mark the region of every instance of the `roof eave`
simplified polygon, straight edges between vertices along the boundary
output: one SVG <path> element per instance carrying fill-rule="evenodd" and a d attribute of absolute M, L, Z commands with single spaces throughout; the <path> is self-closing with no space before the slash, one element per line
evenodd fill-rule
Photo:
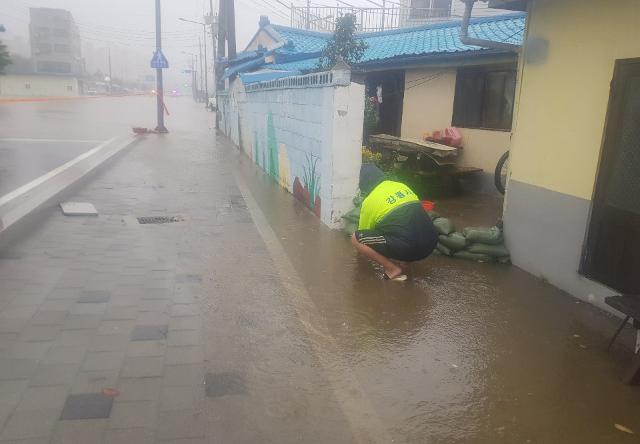
<path fill-rule="evenodd" d="M 479 50 L 458 52 L 396 57 L 387 59 L 355 64 L 353 67 L 353 72 L 368 72 L 394 70 L 399 68 L 404 69 L 431 67 L 448 67 L 478 64 L 480 62 L 494 61 L 496 62 L 517 61 L 518 55 L 514 53 L 496 50 Z"/>

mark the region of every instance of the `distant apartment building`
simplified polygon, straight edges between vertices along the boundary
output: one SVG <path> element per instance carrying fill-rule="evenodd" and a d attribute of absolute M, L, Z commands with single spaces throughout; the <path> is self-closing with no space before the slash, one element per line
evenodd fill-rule
<path fill-rule="evenodd" d="M 34 69 L 37 74 L 52 74 L 57 75 L 80 76 L 84 75 L 84 63 L 81 52 L 81 44 L 79 32 L 71 13 L 67 10 L 48 8 L 30 8 L 30 35 L 31 53 Z"/>

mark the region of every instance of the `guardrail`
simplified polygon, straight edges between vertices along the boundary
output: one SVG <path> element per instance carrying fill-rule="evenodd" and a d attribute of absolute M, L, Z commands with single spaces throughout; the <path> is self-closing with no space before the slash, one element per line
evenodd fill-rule
<path fill-rule="evenodd" d="M 361 8 L 362 7 L 339 7 L 323 6 L 315 7 L 291 6 L 290 26 L 298 28 L 319 31 L 334 31 L 336 18 L 348 14 L 354 15 L 356 19 L 356 29 L 361 32 L 372 32 L 398 28 L 419 23 L 425 23 L 450 19 L 452 14 L 452 8 L 420 7 L 406 7 L 402 6 Z"/>

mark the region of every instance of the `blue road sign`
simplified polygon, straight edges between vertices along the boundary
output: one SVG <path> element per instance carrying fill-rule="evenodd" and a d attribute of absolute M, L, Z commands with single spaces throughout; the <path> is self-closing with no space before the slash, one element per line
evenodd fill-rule
<path fill-rule="evenodd" d="M 170 66 L 169 65 L 168 61 L 160 49 L 159 49 L 155 51 L 150 63 L 151 68 L 158 69 L 166 69 Z"/>

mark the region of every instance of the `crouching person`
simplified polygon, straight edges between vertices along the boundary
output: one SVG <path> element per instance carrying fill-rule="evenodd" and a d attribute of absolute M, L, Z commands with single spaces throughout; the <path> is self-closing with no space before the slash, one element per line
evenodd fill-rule
<path fill-rule="evenodd" d="M 359 253 L 381 265 L 384 269 L 384 278 L 404 282 L 407 278 L 400 266 L 392 261 L 412 262 L 424 259 L 432 253 L 436 246 L 438 238 L 437 232 L 415 193 L 405 184 L 384 179 L 384 173 L 373 164 L 363 164 L 360 174 L 360 191 L 365 198 L 362 204 L 358 229 L 352 236 L 352 243 Z"/>

